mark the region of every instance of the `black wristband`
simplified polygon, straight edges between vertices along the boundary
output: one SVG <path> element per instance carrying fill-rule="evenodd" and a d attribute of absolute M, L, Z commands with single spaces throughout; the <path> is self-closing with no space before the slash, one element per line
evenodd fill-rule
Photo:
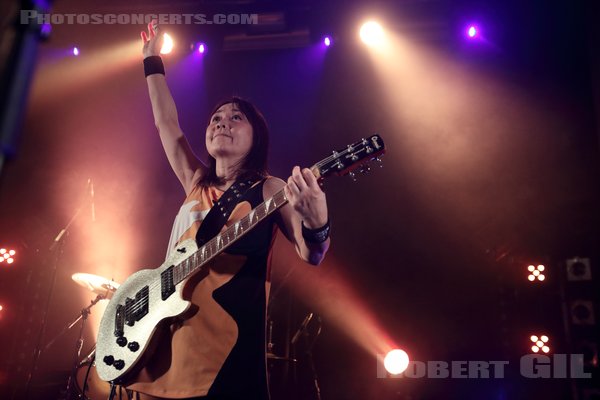
<path fill-rule="evenodd" d="M 317 244 L 325 242 L 329 238 L 330 232 L 330 223 L 329 218 L 327 222 L 324 226 L 314 229 L 310 229 L 305 226 L 302 221 L 302 235 L 306 242 L 311 243 Z"/>
<path fill-rule="evenodd" d="M 164 66 L 162 60 L 160 56 L 151 56 L 144 58 L 143 62 L 145 77 L 154 74 L 160 74 L 165 75 L 165 71 Z"/>

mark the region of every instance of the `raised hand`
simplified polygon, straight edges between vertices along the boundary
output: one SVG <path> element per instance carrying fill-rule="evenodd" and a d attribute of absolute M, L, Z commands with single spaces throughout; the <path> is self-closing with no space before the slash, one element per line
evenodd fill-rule
<path fill-rule="evenodd" d="M 162 35 L 158 33 L 159 29 L 158 25 L 157 20 L 152 20 L 148 25 L 148 34 L 145 30 L 141 32 L 141 37 L 143 41 L 143 54 L 144 58 L 151 56 L 159 56 L 162 45 L 163 40 Z"/>

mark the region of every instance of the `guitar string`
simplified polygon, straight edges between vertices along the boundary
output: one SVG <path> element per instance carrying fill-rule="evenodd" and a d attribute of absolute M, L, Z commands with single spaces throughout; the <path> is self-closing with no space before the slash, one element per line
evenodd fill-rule
<path fill-rule="evenodd" d="M 250 213 L 242 218 L 234 224 L 230 226 L 222 233 L 216 236 L 203 246 L 195 251 L 192 255 L 178 264 L 174 265 L 175 268 L 180 267 L 187 261 L 193 258 L 199 258 L 195 255 L 202 252 L 202 249 L 206 248 L 210 254 L 206 256 L 203 261 L 200 255 L 200 265 L 196 260 L 196 266 L 192 265 L 190 271 L 195 271 L 203 266 L 208 261 L 217 255 L 221 251 L 230 245 L 234 241 L 252 229 L 257 224 L 287 203 L 283 190 L 281 190 L 253 210 L 255 211 L 262 207 L 265 213 L 262 217 L 259 212 L 255 212 L 252 217 L 257 216 L 255 223 L 250 218 Z M 134 313 L 138 312 L 148 304 L 148 295 L 142 299 L 134 302 L 133 307 L 126 311 L 130 313 Z M 150 291 L 162 287 L 162 282 L 159 280 L 148 285 Z M 227 237 L 228 243 L 223 246 L 218 245 L 219 238 Z M 276 205 L 275 209 L 266 206 L 270 199 Z M 235 233 L 236 225 L 240 226 L 244 229 L 238 234 Z M 277 205 L 276 196 L 282 200 L 281 204 Z M 187 278 L 187 277 L 179 281 L 175 286 Z M 247 228 L 243 228 L 246 223 L 249 224 Z M 233 239 L 230 239 L 230 234 L 233 234 Z M 185 276 L 190 273 L 184 273 Z"/>
<path fill-rule="evenodd" d="M 243 235 L 250 229 L 254 227 L 249 225 L 248 229 L 241 232 L 239 237 L 235 232 L 235 225 L 242 225 L 249 220 L 250 213 L 243 217 L 235 224 L 227 228 L 223 234 L 218 235 L 203 246 L 195 251 L 192 256 L 188 257 L 180 263 L 175 265 L 175 268 L 182 266 L 187 261 L 193 258 L 198 258 L 197 254 L 204 251 L 203 249 L 207 249 L 211 251 L 211 244 L 215 245 L 215 254 L 229 245 L 231 242 L 228 238 L 228 243 L 219 250 L 218 240 L 224 236 L 229 237 L 230 232 L 234 234 L 233 242 Z M 341 151 L 332 153 L 332 155 L 327 157 L 314 165 L 314 167 L 320 168 L 324 165 L 333 160 L 350 152 L 355 152 L 353 145 Z M 145 296 L 141 301 L 136 301 L 133 306 L 128 313 L 137 313 L 148 305 L 149 296 Z M 202 261 L 202 256 L 200 256 L 200 264 L 192 267 L 189 272 L 194 271 L 201 267 L 210 259 L 215 256 L 211 253 L 206 260 Z M 255 225 L 270 214 L 284 205 L 282 204 L 270 212 L 268 209 L 264 217 L 260 217 L 254 224 Z M 265 205 L 283 192 L 283 189 L 269 199 L 261 204 L 258 208 Z M 162 282 L 156 282 L 149 285 L 149 289 L 155 289 L 162 286 Z M 182 278 L 177 284 L 180 283 L 187 278 Z M 286 200 L 284 194 L 282 199 Z M 190 273 L 184 273 L 185 276 Z"/>
<path fill-rule="evenodd" d="M 216 255 L 210 254 L 203 262 L 200 255 L 200 264 L 197 264 L 197 254 L 205 251 L 202 249 L 207 249 L 213 253 L 211 243 L 215 248 L 214 253 L 218 253 L 234 241 L 245 234 L 249 230 L 269 215 L 284 205 L 282 204 L 270 211 L 267 208 L 266 213 L 263 217 L 259 217 L 256 222 L 238 235 L 234 231 L 246 222 L 252 223 L 249 217 L 252 212 L 242 218 L 237 222 L 226 229 L 223 233 L 216 236 L 203 246 L 195 251 L 192 255 L 173 267 L 181 267 L 184 263 L 193 258 L 196 258 L 196 266 L 192 265 L 189 272 L 184 274 L 185 276 L 201 267 Z M 336 152 L 322 160 L 316 163 L 313 167 L 321 168 L 324 165 L 335 159 L 338 159 L 350 152 L 355 152 L 354 146 L 358 144 L 354 144 L 343 150 Z M 144 297 L 141 301 L 135 301 L 128 313 L 137 313 L 148 305 L 149 295 Z M 283 200 L 287 200 L 282 189 L 273 196 L 259 205 L 255 210 L 267 204 L 270 200 L 274 200 L 277 196 L 282 194 Z M 222 249 L 218 249 L 218 240 L 224 236 L 228 237 L 228 243 Z M 162 282 L 157 281 L 148 285 L 150 291 L 162 286 Z M 232 241 L 229 238 L 229 233 L 233 233 L 234 237 Z M 175 286 L 187 278 L 187 277 L 179 281 Z M 258 216 L 258 213 L 253 214 Z M 235 228 L 236 224 L 239 227 Z M 362 140 L 359 144 L 362 144 Z"/>

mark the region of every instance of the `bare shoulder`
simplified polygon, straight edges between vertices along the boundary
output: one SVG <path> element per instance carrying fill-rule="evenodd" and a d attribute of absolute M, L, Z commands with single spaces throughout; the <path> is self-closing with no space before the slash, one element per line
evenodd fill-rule
<path fill-rule="evenodd" d="M 271 177 L 267 178 L 263 186 L 263 195 L 265 199 L 271 197 L 280 190 L 286 185 L 285 181 L 277 177 Z"/>

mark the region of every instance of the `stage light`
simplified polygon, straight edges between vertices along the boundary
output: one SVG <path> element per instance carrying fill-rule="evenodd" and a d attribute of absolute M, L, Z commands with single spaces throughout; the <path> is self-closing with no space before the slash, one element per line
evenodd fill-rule
<path fill-rule="evenodd" d="M 532 335 L 531 334 L 530 339 L 533 344 L 531 347 L 531 351 L 535 353 L 541 352 L 540 351 L 540 350 L 544 353 L 549 353 L 550 351 L 550 347 L 548 346 L 549 338 L 547 335 L 535 336 L 537 335 Z"/>
<path fill-rule="evenodd" d="M 16 251 L 12 249 L 0 248 L 0 263 L 12 264 L 15 260 Z"/>
<path fill-rule="evenodd" d="M 44 23 L 41 28 L 40 31 L 40 37 L 43 39 L 47 39 L 51 35 L 52 29 L 52 25 L 49 23 Z"/>
<path fill-rule="evenodd" d="M 536 281 L 536 280 L 540 281 L 544 281 L 545 279 L 545 275 L 541 273 L 546 270 L 544 265 L 537 265 L 537 267 L 534 265 L 529 265 L 527 268 L 528 272 L 531 272 L 528 276 L 528 280 L 532 282 Z"/>
<path fill-rule="evenodd" d="M 79 54 L 79 49 L 77 47 L 73 47 L 72 52 L 72 53 L 74 56 L 78 56 Z"/>
<path fill-rule="evenodd" d="M 163 33 L 163 43 L 162 47 L 160 51 L 160 54 L 170 54 L 174 46 L 173 39 L 167 33 Z"/>
<path fill-rule="evenodd" d="M 368 21 L 361 26 L 360 31 L 360 37 L 362 41 L 366 44 L 370 46 L 376 46 L 382 44 L 384 37 L 384 31 L 382 26 L 378 23 L 374 21 Z"/>
<path fill-rule="evenodd" d="M 481 29 L 479 25 L 474 23 L 473 23 L 466 25 L 464 31 L 464 35 L 467 40 L 473 41 L 481 39 Z"/>
<path fill-rule="evenodd" d="M 384 367 L 390 374 L 395 375 L 399 374 L 405 371 L 408 366 L 409 362 L 409 358 L 407 353 L 400 349 L 394 349 L 387 353 L 384 359 Z"/>
<path fill-rule="evenodd" d="M 467 36 L 472 39 L 477 37 L 477 36 L 479 33 L 477 26 L 473 25 L 469 25 L 467 28 Z"/>
<path fill-rule="evenodd" d="M 329 36 L 325 36 L 323 40 L 324 45 L 328 47 L 332 44 L 332 41 L 330 37 Z"/>
<path fill-rule="evenodd" d="M 197 47 L 198 49 L 198 53 L 203 54 L 205 53 L 206 49 L 206 45 L 203 43 L 199 43 Z"/>

